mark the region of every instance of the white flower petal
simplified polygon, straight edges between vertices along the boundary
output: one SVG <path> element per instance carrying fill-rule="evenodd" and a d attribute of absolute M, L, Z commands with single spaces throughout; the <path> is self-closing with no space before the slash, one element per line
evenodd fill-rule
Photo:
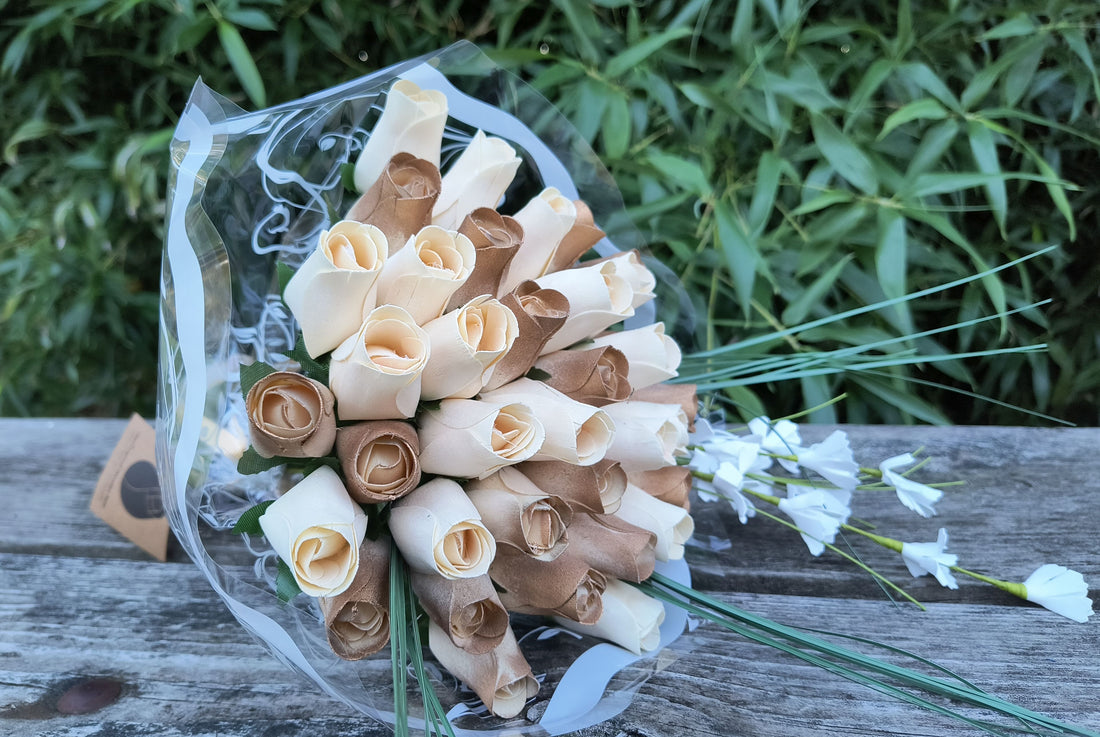
<path fill-rule="evenodd" d="M 824 543 L 832 544 L 841 524 L 846 522 L 851 513 L 850 509 L 837 498 L 820 489 L 813 489 L 807 492 L 791 498 L 780 499 L 778 506 L 783 513 L 789 516 L 800 529 L 802 537 L 812 555 L 819 556 L 824 550 Z"/>
<path fill-rule="evenodd" d="M 1056 613 L 1079 622 L 1085 622 L 1093 613 L 1092 600 L 1087 596 L 1089 587 L 1080 573 L 1056 564 L 1044 564 L 1029 576 L 1023 583 L 1027 600 L 1038 604 Z"/>
<path fill-rule="evenodd" d="M 944 553 L 948 540 L 946 529 L 940 528 L 937 541 L 932 543 L 903 543 L 901 554 L 911 574 L 916 578 L 928 574 L 933 575 L 941 585 L 951 589 L 958 589 L 958 584 L 950 570 L 950 566 L 956 565 L 958 559 L 957 555 Z"/>
<path fill-rule="evenodd" d="M 894 487 L 898 497 L 904 506 L 926 518 L 936 514 L 934 504 L 944 495 L 941 490 L 913 481 L 897 473 L 895 469 L 913 464 L 916 460 L 911 454 L 907 453 L 884 460 L 880 465 L 884 483 Z"/>
<path fill-rule="evenodd" d="M 826 439 L 807 448 L 799 449 L 796 453 L 799 465 L 820 475 L 844 493 L 837 494 L 846 505 L 850 499 L 850 494 L 858 484 L 859 465 L 855 461 L 846 433 L 838 430 L 830 434 Z"/>

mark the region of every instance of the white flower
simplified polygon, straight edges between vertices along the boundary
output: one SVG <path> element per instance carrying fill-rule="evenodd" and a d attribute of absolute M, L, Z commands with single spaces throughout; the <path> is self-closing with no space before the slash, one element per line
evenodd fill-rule
<path fill-rule="evenodd" d="M 796 453 L 798 465 L 816 472 L 836 487 L 836 490 L 829 490 L 846 506 L 850 500 L 852 492 L 858 484 L 857 475 L 860 467 L 855 461 L 846 433 L 838 430 L 830 434 L 826 439 L 807 448 L 799 448 Z"/>
<path fill-rule="evenodd" d="M 935 510 L 933 506 L 944 494 L 941 490 L 913 481 L 897 473 L 894 469 L 914 463 L 915 459 L 911 454 L 907 453 L 884 460 L 879 466 L 885 483 L 894 487 L 898 497 L 904 506 L 926 518 L 935 515 Z"/>
<path fill-rule="evenodd" d="M 751 499 L 741 491 L 746 485 L 745 475 L 755 468 L 759 457 L 759 446 L 753 442 L 733 441 L 729 445 L 734 452 L 729 455 L 730 459 L 722 461 L 715 472 L 713 483 L 715 490 L 722 494 L 737 512 L 741 523 L 746 525 L 748 518 L 756 515 L 756 510 Z"/>
<path fill-rule="evenodd" d="M 944 552 L 948 542 L 948 536 L 945 528 L 939 528 L 937 542 L 927 543 L 903 543 L 901 552 L 904 561 L 913 577 L 918 577 L 928 574 L 933 575 L 942 586 L 952 589 L 957 589 L 958 585 L 950 570 L 950 566 L 956 565 L 959 557 L 954 554 L 948 554 Z"/>
<path fill-rule="evenodd" d="M 1093 614 L 1092 603 L 1088 596 L 1088 586 L 1080 573 L 1055 564 L 1045 564 L 1032 573 L 1023 583 L 1027 600 L 1040 605 L 1056 613 L 1078 622 L 1085 622 Z"/>
<path fill-rule="evenodd" d="M 766 416 L 761 416 L 749 421 L 748 428 L 751 434 L 761 437 L 761 447 L 763 451 L 779 455 L 794 455 L 801 447 L 801 439 L 797 424 L 789 420 L 781 420 L 773 422 Z M 780 463 L 788 472 L 793 473 L 797 472 L 797 462 L 785 459 L 778 459 Z"/>
<path fill-rule="evenodd" d="M 780 499 L 778 506 L 781 511 L 790 517 L 800 529 L 800 533 L 812 555 L 819 556 L 824 550 L 824 543 L 833 543 L 841 524 L 846 522 L 851 513 L 847 505 L 835 496 L 821 489 L 813 489 L 795 497 Z"/>

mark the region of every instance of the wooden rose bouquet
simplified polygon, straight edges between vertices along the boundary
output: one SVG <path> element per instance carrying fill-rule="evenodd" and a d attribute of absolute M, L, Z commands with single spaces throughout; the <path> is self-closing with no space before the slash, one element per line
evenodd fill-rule
<path fill-rule="evenodd" d="M 606 173 L 550 106 L 465 44 L 280 108 L 247 115 L 198 85 L 177 131 L 165 265 L 158 448 L 166 504 L 176 534 L 238 619 L 278 655 L 339 699 L 405 733 L 411 723 L 441 734 L 459 729 L 562 734 L 607 718 L 629 704 L 630 687 L 653 665 L 649 654 L 674 642 L 690 614 L 779 647 L 859 681 L 857 670 L 1005 712 L 1045 728 L 1065 727 L 970 688 L 873 661 L 714 601 L 692 590 L 683 556 L 693 531 L 689 491 L 733 503 L 743 521 L 769 502 L 791 518 L 816 556 L 848 520 L 847 502 L 860 478 L 844 438 L 803 448 L 787 424 L 759 420 L 745 439 L 698 418 L 695 385 L 675 382 L 682 358 L 674 327 L 684 319 L 675 287 L 637 250 L 619 251 L 603 230 L 622 216 Z M 909 548 L 912 572 L 951 576 L 942 542 Z M 878 475 L 927 510 L 937 492 L 894 473 L 897 462 Z M 793 489 L 793 481 L 761 475 L 774 461 L 813 472 L 824 489 Z M 423 697 L 422 710 L 406 698 L 410 673 Z"/>

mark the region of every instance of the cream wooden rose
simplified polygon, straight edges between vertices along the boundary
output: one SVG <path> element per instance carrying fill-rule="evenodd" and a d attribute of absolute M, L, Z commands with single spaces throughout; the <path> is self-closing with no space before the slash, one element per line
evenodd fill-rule
<path fill-rule="evenodd" d="M 431 321 L 424 326 L 431 345 L 431 353 L 422 378 L 422 399 L 471 398 L 481 390 L 496 364 L 514 344 L 519 332 L 518 323 L 514 314 L 498 300 L 486 294 L 471 300 L 460 308 Z"/>
<path fill-rule="evenodd" d="M 603 597 L 603 612 L 596 624 L 586 625 L 561 617 L 554 618 L 559 625 L 574 631 L 610 641 L 637 655 L 658 649 L 660 642 L 660 626 L 665 617 L 664 605 L 624 582 L 612 579 L 608 581 Z"/>
<path fill-rule="evenodd" d="M 547 187 L 534 197 L 513 216 L 522 227 L 525 237 L 517 252 L 511 261 L 500 284 L 500 292 L 508 292 L 524 280 L 537 278 L 547 273 L 559 244 L 576 221 L 577 211 L 574 202 L 563 196 L 555 187 Z"/>
<path fill-rule="evenodd" d="M 284 291 L 284 299 L 300 326 L 307 351 L 314 358 L 333 349 L 358 330 L 365 316 L 375 305 L 375 285 L 386 261 L 388 249 L 386 236 L 377 227 L 350 220 L 337 222 L 331 229 L 322 232 L 317 247 L 290 279 Z"/>
<path fill-rule="evenodd" d="M 610 333 L 593 339 L 593 343 L 598 346 L 612 346 L 624 354 L 628 364 L 627 378 L 632 388 L 638 390 L 666 381 L 677 376 L 682 354 L 676 341 L 666 334 L 664 322 L 658 322 L 639 328 Z"/>
<path fill-rule="evenodd" d="M 656 535 L 655 557 L 658 561 L 678 560 L 683 558 L 685 542 L 690 538 L 694 530 L 693 518 L 684 508 L 659 500 L 632 484 L 628 484 L 619 509 L 615 514 L 619 518 L 648 531 Z"/>
<path fill-rule="evenodd" d="M 448 114 L 447 99 L 443 93 L 435 90 L 423 90 L 411 80 L 400 80 L 394 83 L 387 94 L 382 114 L 373 129 L 355 165 L 354 178 L 356 189 L 364 193 L 375 183 L 394 154 L 401 152 L 407 152 L 438 167 L 443 132 Z"/>
<path fill-rule="evenodd" d="M 353 581 L 358 565 L 359 549 L 365 535 L 367 519 L 360 507 L 350 499 L 337 473 L 327 466 L 321 466 L 267 507 L 259 522 L 266 538 L 276 553 L 289 567 L 302 591 L 311 597 L 334 596 L 346 590 Z"/>
<path fill-rule="evenodd" d="M 688 439 L 687 416 L 680 405 L 629 400 L 608 405 L 603 408 L 616 425 L 616 434 L 606 456 L 620 462 L 624 470 L 628 472 L 652 470 L 677 464 L 677 456 L 686 456 Z"/>
<path fill-rule="evenodd" d="M 591 266 L 551 273 L 534 280 L 541 288 L 559 291 L 567 298 L 569 305 L 569 314 L 564 324 L 549 340 L 542 349 L 542 354 L 553 352 L 570 346 L 579 341 L 591 338 L 611 326 L 633 315 L 634 294 L 629 282 L 617 272 L 616 265 L 608 260 Z"/>
<path fill-rule="evenodd" d="M 440 195 L 433 210 L 432 223 L 448 229 L 457 229 L 468 213 L 480 207 L 496 208 L 514 177 L 522 161 L 516 154 L 515 149 L 501 138 L 487 137 L 483 131 L 478 130 L 462 153 L 443 174 Z"/>
<path fill-rule="evenodd" d="M 392 505 L 389 523 L 391 535 L 409 566 L 420 572 L 434 572 L 448 579 L 471 578 L 487 573 L 496 553 L 496 542 L 482 522 L 479 513 L 460 486 L 450 479 L 438 478 L 422 485 Z"/>
<path fill-rule="evenodd" d="M 423 411 L 418 418 L 421 449 L 420 460 L 422 471 L 452 477 L 481 478 L 490 475 L 503 467 L 519 463 L 534 457 L 543 447 L 547 432 L 530 407 L 522 402 L 506 400 L 501 401 L 454 399 L 441 400 L 438 408 Z"/>
<path fill-rule="evenodd" d="M 615 424 L 606 412 L 601 409 L 573 400 L 542 382 L 521 378 L 492 391 L 483 393 L 482 400 L 494 402 L 519 402 L 531 408 L 546 429 L 546 438 L 540 450 L 531 460 L 560 460 L 580 466 L 593 465 L 603 459 L 615 435 Z"/>
<path fill-rule="evenodd" d="M 427 226 L 414 235 L 404 247 L 396 252 L 387 262 L 379 279 L 378 288 L 378 303 L 400 307 L 408 311 L 418 325 L 422 325 L 440 316 L 452 294 L 459 289 L 469 276 L 475 263 L 475 248 L 465 235 L 435 226 Z"/>
<path fill-rule="evenodd" d="M 372 310 L 358 331 L 333 351 L 329 371 L 329 386 L 337 399 L 337 415 L 340 420 L 394 419 L 410 418 L 415 414 L 420 395 L 420 379 L 430 351 L 428 336 L 403 308 L 385 305 Z"/>

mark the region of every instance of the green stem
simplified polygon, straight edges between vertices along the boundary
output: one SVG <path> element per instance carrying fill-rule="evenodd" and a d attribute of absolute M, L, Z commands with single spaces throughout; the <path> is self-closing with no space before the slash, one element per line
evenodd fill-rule
<path fill-rule="evenodd" d="M 898 540 L 878 535 L 843 522 L 841 526 L 844 530 L 857 533 L 871 540 L 884 547 L 900 554 L 902 551 L 902 542 Z"/>
<path fill-rule="evenodd" d="M 951 570 L 989 584 L 997 588 L 1007 592 L 1022 599 L 1027 599 L 1027 590 L 1023 583 L 1010 582 L 983 575 L 958 566 L 950 566 Z"/>

